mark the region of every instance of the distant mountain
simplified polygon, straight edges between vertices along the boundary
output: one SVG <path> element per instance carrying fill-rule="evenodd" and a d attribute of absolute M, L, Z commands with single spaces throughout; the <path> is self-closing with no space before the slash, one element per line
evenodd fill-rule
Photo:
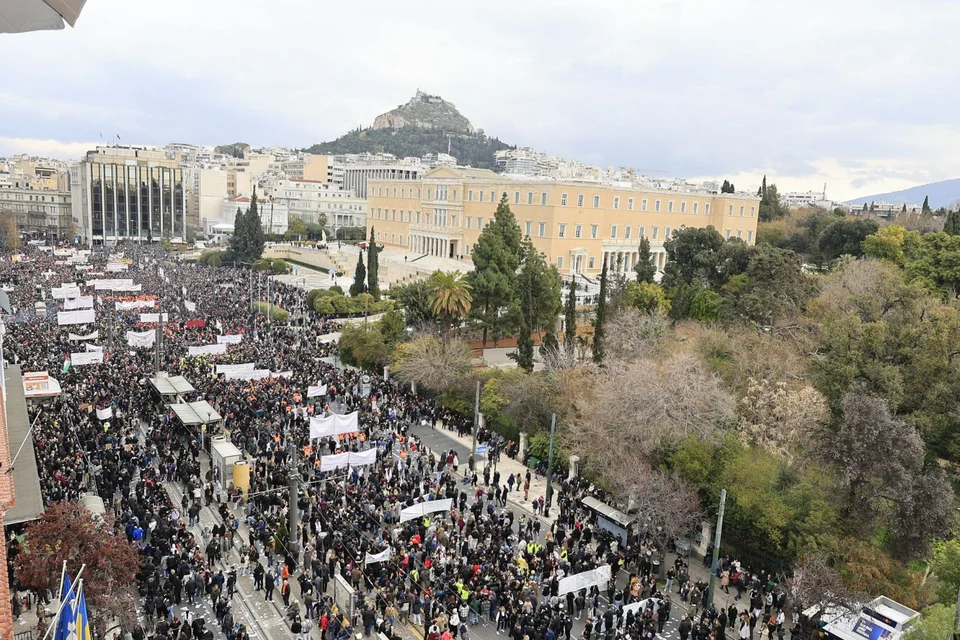
<path fill-rule="evenodd" d="M 410 156 L 421 157 L 430 153 L 450 153 L 461 164 L 479 168 L 496 169 L 494 152 L 514 147 L 495 138 L 488 138 L 482 129 L 478 130 L 450 103 L 441 98 L 418 91 L 410 101 L 389 112 L 377 116 L 371 129 L 358 128 L 332 141 L 316 144 L 304 150 L 316 154 L 389 153 L 401 158 Z"/>
<path fill-rule="evenodd" d="M 925 197 L 929 197 L 929 203 L 932 208 L 949 207 L 960 200 L 960 179 L 950 179 L 893 192 L 860 197 L 847 201 L 847 204 L 856 205 L 878 201 L 893 203 L 922 204 Z"/>
<path fill-rule="evenodd" d="M 231 156 L 235 158 L 243 158 L 247 152 L 249 152 L 251 148 L 249 144 L 241 142 L 236 142 L 236 143 L 225 145 L 220 145 L 215 147 L 214 152 L 218 154 L 222 154 Z"/>

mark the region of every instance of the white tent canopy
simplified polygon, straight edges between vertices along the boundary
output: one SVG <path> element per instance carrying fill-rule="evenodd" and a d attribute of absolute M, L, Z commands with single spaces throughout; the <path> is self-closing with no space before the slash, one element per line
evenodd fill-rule
<path fill-rule="evenodd" d="M 195 401 L 197 402 L 169 404 L 179 420 L 185 425 L 189 426 L 207 424 L 218 422 L 223 419 L 218 412 L 206 401 Z"/>
<path fill-rule="evenodd" d="M 43 30 L 63 30 L 65 22 L 74 27 L 86 0 L 8 0 L 0 4 L 0 33 L 19 33 Z"/>
<path fill-rule="evenodd" d="M 161 395 L 170 396 L 189 393 L 195 391 L 193 385 L 182 376 L 172 376 L 168 377 L 158 377 L 150 378 L 150 383 Z"/>

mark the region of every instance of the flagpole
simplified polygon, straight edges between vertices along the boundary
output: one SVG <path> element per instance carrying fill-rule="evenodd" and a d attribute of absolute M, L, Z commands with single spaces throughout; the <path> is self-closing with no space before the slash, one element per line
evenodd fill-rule
<path fill-rule="evenodd" d="M 63 564 L 60 585 L 57 593 L 59 595 L 63 593 L 63 586 L 66 573 L 67 561 L 64 559 Z"/>
<path fill-rule="evenodd" d="M 42 639 L 40 640 L 47 640 L 51 630 L 56 628 L 59 622 L 60 616 L 66 603 L 68 602 L 70 593 L 73 592 L 79 583 L 79 579 L 85 567 L 85 563 L 78 572 L 76 581 L 72 582 L 70 589 L 67 593 L 62 595 L 60 604 L 54 618 L 54 620 L 50 627 L 48 627 Z"/>

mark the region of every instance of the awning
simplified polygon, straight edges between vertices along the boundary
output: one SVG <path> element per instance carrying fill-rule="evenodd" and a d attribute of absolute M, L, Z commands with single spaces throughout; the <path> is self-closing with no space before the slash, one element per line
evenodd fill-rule
<path fill-rule="evenodd" d="M 8 0 L 0 4 L 0 33 L 19 33 L 43 30 L 59 30 L 64 28 L 64 21 L 74 27 L 86 0 Z"/>
<path fill-rule="evenodd" d="M 170 396 L 189 393 L 196 390 L 188 380 L 182 376 L 172 376 L 170 377 L 158 377 L 150 378 L 150 383 L 159 394 L 165 396 Z"/>
<path fill-rule="evenodd" d="M 8 365 L 5 369 L 6 381 L 7 437 L 11 456 L 18 456 L 12 470 L 15 500 L 15 506 L 4 514 L 4 524 L 9 525 L 34 520 L 43 514 L 44 510 L 33 440 L 29 432 L 30 426 L 24 393 L 22 374 L 19 365 Z"/>
<path fill-rule="evenodd" d="M 609 520 L 616 523 L 625 528 L 629 526 L 634 520 L 634 518 L 595 498 L 588 496 L 582 499 L 581 503 Z"/>
<path fill-rule="evenodd" d="M 197 401 L 197 402 L 173 404 L 169 405 L 176 415 L 179 420 L 185 425 L 191 426 L 214 423 L 220 421 L 222 418 L 218 412 L 206 401 Z"/>

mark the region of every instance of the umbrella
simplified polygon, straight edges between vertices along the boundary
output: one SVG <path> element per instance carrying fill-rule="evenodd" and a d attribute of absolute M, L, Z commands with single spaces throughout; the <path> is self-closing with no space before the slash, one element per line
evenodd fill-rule
<path fill-rule="evenodd" d="M 0 6 L 0 33 L 19 33 L 43 30 L 59 30 L 64 28 L 64 21 L 74 27 L 86 0 L 5 0 Z"/>

